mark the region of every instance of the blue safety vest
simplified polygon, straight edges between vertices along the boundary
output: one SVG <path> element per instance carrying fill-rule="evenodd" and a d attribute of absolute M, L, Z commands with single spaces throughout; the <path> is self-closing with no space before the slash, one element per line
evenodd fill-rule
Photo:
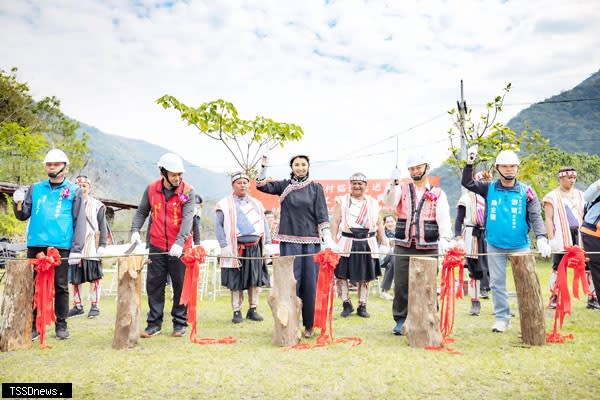
<path fill-rule="evenodd" d="M 530 245 L 528 234 L 527 213 L 527 186 L 516 181 L 515 187 L 508 188 L 502 187 L 499 181 L 495 181 L 489 185 L 486 201 L 487 206 L 486 229 L 486 240 L 495 247 L 502 249 L 515 249 L 528 248 Z"/>
<path fill-rule="evenodd" d="M 50 184 L 49 180 L 43 181 L 32 185 L 32 197 L 31 214 L 28 228 L 27 247 L 43 247 L 50 246 L 62 249 L 71 249 L 74 232 L 72 210 L 78 186 L 66 179 L 61 184 L 53 188 Z"/>

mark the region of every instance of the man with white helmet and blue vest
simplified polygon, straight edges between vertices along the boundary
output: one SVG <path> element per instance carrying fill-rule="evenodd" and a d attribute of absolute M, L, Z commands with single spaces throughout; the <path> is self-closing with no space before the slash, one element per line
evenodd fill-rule
<path fill-rule="evenodd" d="M 147 326 L 140 336 L 147 338 L 157 335 L 161 332 L 165 299 L 165 286 L 169 275 L 173 289 L 173 302 L 171 312 L 173 327 L 172 337 L 183 337 L 187 323 L 187 307 L 179 303 L 185 274 L 185 267 L 180 258 L 184 250 L 192 246 L 192 223 L 195 210 L 195 195 L 193 187 L 183 180 L 184 168 L 182 158 L 172 153 L 165 153 L 157 163 L 161 175 L 160 179 L 153 182 L 146 188 L 132 222 L 131 243 L 141 242 L 139 231 L 150 213 L 151 217 L 148 228 L 149 236 L 148 244 L 151 263 L 148 267 L 146 285 L 148 297 L 149 311 L 147 317 Z"/>
<path fill-rule="evenodd" d="M 400 183 L 397 179 L 393 179 L 386 195 L 386 206 L 395 207 L 397 216 L 396 229 L 394 244 L 395 263 L 394 268 L 394 280 L 395 284 L 393 306 L 393 317 L 396 323 L 392 331 L 393 335 L 402 335 L 402 331 L 408 312 L 409 272 L 410 255 L 434 256 L 445 253 L 451 245 L 453 233 L 451 227 L 448 198 L 441 188 L 431 185 L 427 176 L 430 167 L 427 159 L 422 154 L 414 153 L 409 157 L 407 168 L 412 182 Z"/>
<path fill-rule="evenodd" d="M 516 153 L 510 150 L 501 150 L 495 159 L 495 167 L 500 177 L 497 181 L 489 182 L 478 181 L 473 178 L 473 165 L 477 155 L 478 148 L 476 144 L 469 148 L 467 154 L 467 162 L 462 174 L 462 186 L 486 199 L 486 230 L 485 237 L 487 245 L 490 279 L 495 315 L 495 321 L 492 327 L 492 331 L 501 333 L 506 331 L 510 326 L 511 317 L 508 296 L 506 288 L 506 266 L 508 254 L 530 252 L 529 228 L 533 230 L 537 239 L 537 247 L 543 257 L 550 257 L 551 249 L 546 234 L 545 224 L 541 216 L 541 204 L 532 188 L 516 179 L 520 162 Z"/>
<path fill-rule="evenodd" d="M 44 160 L 45 168 L 49 179 L 33 184 L 26 194 L 22 189 L 17 189 L 13 195 L 13 208 L 16 218 L 22 221 L 29 219 L 27 235 L 27 258 L 34 258 L 40 252 L 47 253 L 48 247 L 55 247 L 59 252 L 62 260 L 60 265 L 55 267 L 55 302 L 54 306 L 56 318 L 55 331 L 57 339 L 67 339 L 69 334 L 66 321 L 69 309 L 68 264 L 79 264 L 85 238 L 86 225 L 85 206 L 79 187 L 65 178 L 69 162 L 68 158 L 62 150 L 52 149 L 47 154 Z M 37 310 L 34 310 L 33 319 L 32 338 L 36 339 L 39 334 L 35 329 L 35 322 Z"/>

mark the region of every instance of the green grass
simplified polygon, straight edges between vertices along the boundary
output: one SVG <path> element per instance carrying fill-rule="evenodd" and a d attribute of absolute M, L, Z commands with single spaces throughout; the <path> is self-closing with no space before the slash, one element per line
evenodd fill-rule
<path fill-rule="evenodd" d="M 491 300 L 483 300 L 481 317 L 468 316 L 468 299 L 458 300 L 453 347 L 460 355 L 410 348 L 405 337 L 392 336 L 391 302 L 381 299 L 372 291 L 368 308 L 372 318 L 365 320 L 354 314 L 346 320 L 338 316 L 342 305 L 337 301 L 333 325 L 335 336 L 359 336 L 365 341 L 358 347 L 342 344 L 308 350 L 288 350 L 272 346 L 273 324 L 265 290 L 262 294 L 259 310 L 266 319 L 260 323 L 246 321 L 238 325 L 232 325 L 229 298 L 226 291 L 215 302 L 206 300 L 198 304 L 199 333 L 201 337 L 220 337 L 231 335 L 239 340 L 234 345 L 194 345 L 186 338 L 172 338 L 170 317 L 166 318 L 162 335 L 141 340 L 136 348 L 118 351 L 111 349 L 115 312 L 115 297 L 104 297 L 101 302 L 101 317 L 94 320 L 80 317 L 69 320 L 70 340 L 58 341 L 53 336 L 53 327 L 48 329 L 52 349 L 40 350 L 37 343 L 30 349 L 0 354 L 0 382 L 72 382 L 74 398 L 96 398 L 169 399 L 173 398 L 258 399 L 266 398 L 287 399 L 321 398 L 332 399 L 418 398 L 471 399 L 543 399 L 600 398 L 600 312 L 585 309 L 585 301 L 574 301 L 573 316 L 567 317 L 562 333 L 571 332 L 576 338 L 564 344 L 528 348 L 518 339 L 519 321 L 515 317 L 511 330 L 502 335 L 490 332 L 493 321 Z M 548 264 L 539 264 L 543 293 L 547 298 Z M 547 331 L 551 328 L 553 312 L 547 310 Z M 516 312 L 515 298 L 511 298 L 511 309 Z M 144 297 L 143 310 L 144 319 L 148 304 Z"/>

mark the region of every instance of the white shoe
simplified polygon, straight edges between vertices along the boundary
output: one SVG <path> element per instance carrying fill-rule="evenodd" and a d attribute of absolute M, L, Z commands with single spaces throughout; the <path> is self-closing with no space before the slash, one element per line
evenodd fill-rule
<path fill-rule="evenodd" d="M 390 301 L 391 301 L 395 298 L 392 295 L 386 292 L 380 292 L 380 297 L 383 299 Z"/>
<path fill-rule="evenodd" d="M 509 329 L 510 327 L 510 320 L 505 321 L 501 320 L 496 320 L 492 327 L 492 332 L 502 333 Z"/>

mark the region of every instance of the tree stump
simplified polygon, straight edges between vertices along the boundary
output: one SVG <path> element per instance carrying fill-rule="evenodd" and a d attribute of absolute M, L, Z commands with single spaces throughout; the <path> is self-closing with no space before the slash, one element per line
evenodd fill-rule
<path fill-rule="evenodd" d="M 403 327 L 403 334 L 407 336 L 408 342 L 411 347 L 423 348 L 427 346 L 439 346 L 442 342 L 442 335 L 439 326 L 439 318 L 437 312 L 436 305 L 437 261 L 435 258 L 427 257 L 410 257 L 409 268 L 409 282 L 408 313 L 407 318 Z"/>
<path fill-rule="evenodd" d="M 115 329 L 112 346 L 115 349 L 131 348 L 137 345 L 140 335 L 141 293 L 141 274 L 145 261 L 145 256 L 132 256 L 118 258 L 117 262 L 118 280 L 117 303 L 117 311 L 115 325 Z"/>
<path fill-rule="evenodd" d="M 510 255 L 518 301 L 522 341 L 526 344 L 535 346 L 544 345 L 546 342 L 544 312 L 544 307 L 539 279 L 535 269 L 536 265 L 535 259 L 532 254 Z"/>
<path fill-rule="evenodd" d="M 268 303 L 271 308 L 273 316 L 275 329 L 273 340 L 273 344 L 280 346 L 292 346 L 298 343 L 300 339 L 300 316 L 302 304 L 301 299 L 296 296 L 296 281 L 293 271 L 293 266 L 295 257 L 278 257 L 273 259 L 273 285 L 268 299 Z"/>
<path fill-rule="evenodd" d="M 27 260 L 8 260 L 6 267 L 5 283 L 4 287 L 2 303 L 0 310 L 0 351 L 9 351 L 28 348 L 32 345 L 32 309 L 34 289 L 33 274 L 33 270 Z"/>

